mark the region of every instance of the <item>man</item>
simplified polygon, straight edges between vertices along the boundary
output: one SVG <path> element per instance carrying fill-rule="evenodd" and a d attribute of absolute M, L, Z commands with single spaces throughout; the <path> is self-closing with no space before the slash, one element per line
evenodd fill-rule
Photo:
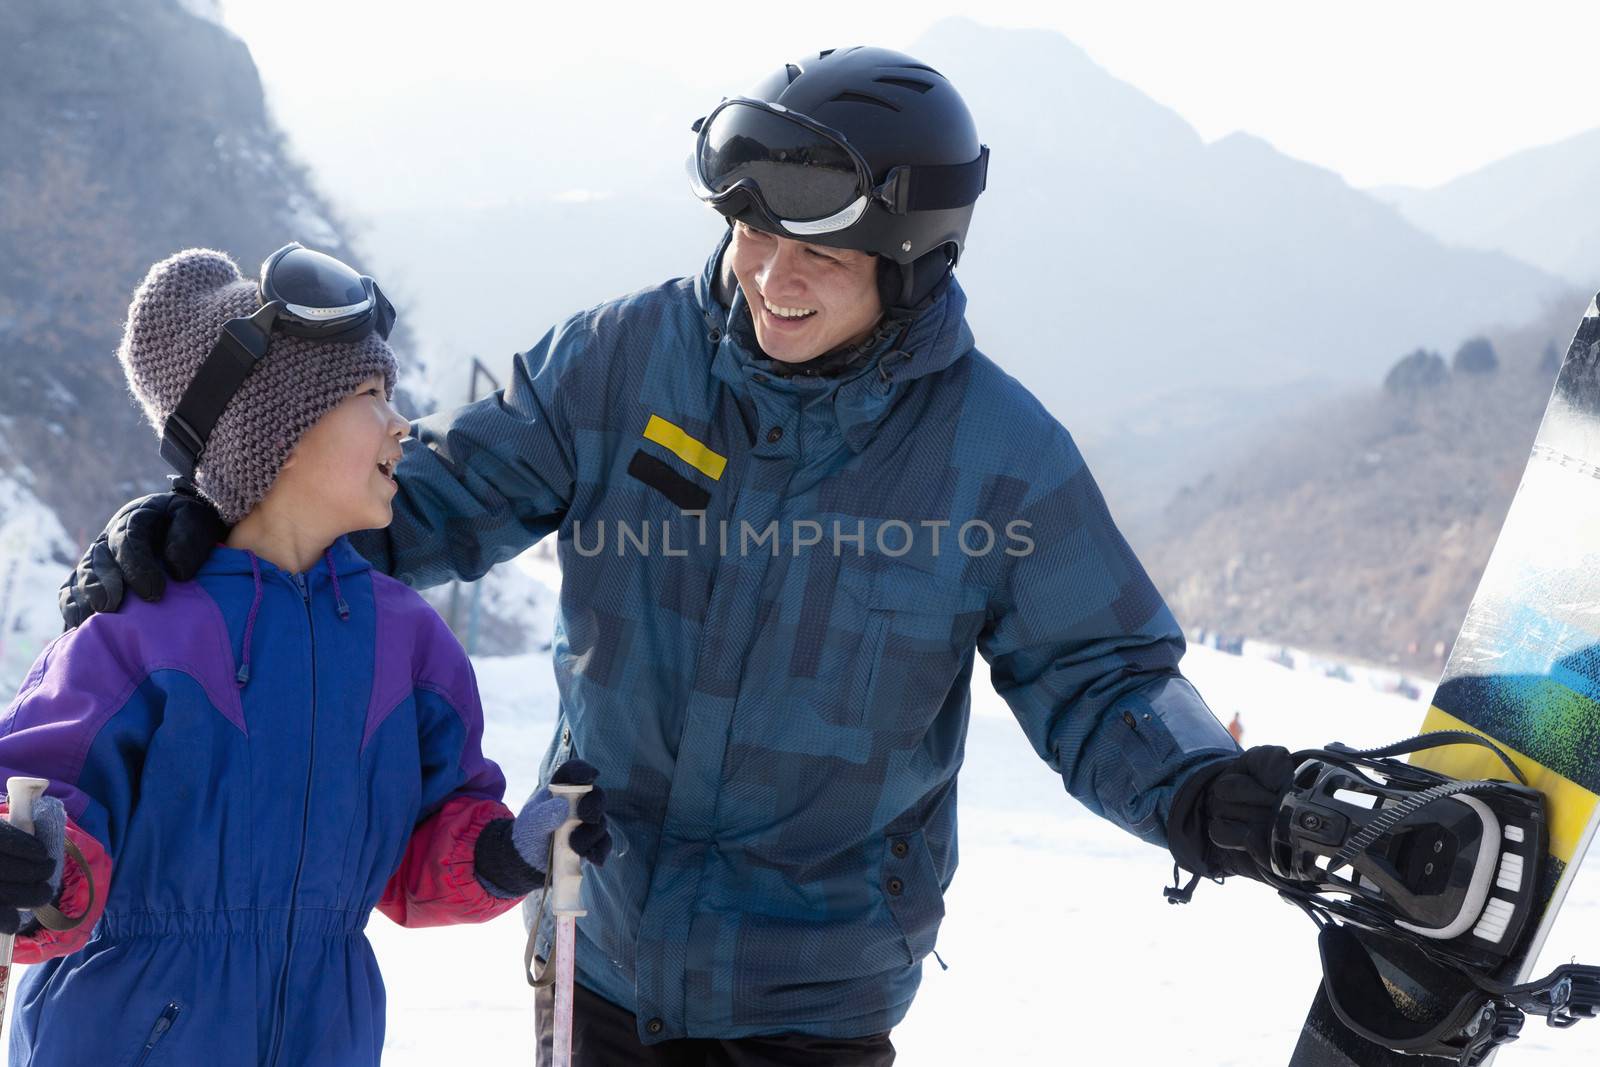
<path fill-rule="evenodd" d="M 1114 525 L 1069 435 L 1026 390 L 975 349 L 954 271 L 988 162 L 962 98 L 938 72 L 898 52 L 861 48 L 828 52 L 786 67 L 697 123 L 692 185 L 731 225 L 703 272 L 577 314 L 517 358 L 507 390 L 455 412 L 421 419 L 399 470 L 394 524 L 357 544 L 379 567 L 417 586 L 478 576 L 554 531 L 564 572 L 554 658 L 561 695 L 560 722 L 543 770 L 577 756 L 602 769 L 618 854 L 585 878 L 589 916 L 579 924 L 576 1048 L 579 1063 L 891 1063 L 889 1032 L 910 1006 L 956 864 L 955 801 L 976 647 L 1034 747 L 1083 804 L 1207 874 L 1248 871 L 1265 857 L 1267 813 L 1288 779 L 1282 750 L 1239 750 L 1179 671 L 1182 633 Z M 181 574 L 207 522 L 203 504 L 166 494 L 129 506 L 62 592 L 68 620 L 119 598 L 123 581 L 144 594 L 159 592 L 161 555 Z"/>

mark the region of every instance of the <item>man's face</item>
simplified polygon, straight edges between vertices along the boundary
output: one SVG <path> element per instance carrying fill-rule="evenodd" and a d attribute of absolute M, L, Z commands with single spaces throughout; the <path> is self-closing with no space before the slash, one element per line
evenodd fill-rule
<path fill-rule="evenodd" d="M 750 307 L 758 342 L 768 356 L 784 363 L 799 363 L 864 339 L 878 323 L 883 311 L 876 280 L 876 256 L 862 252 L 813 244 L 773 235 L 736 222 L 727 257 Z"/>

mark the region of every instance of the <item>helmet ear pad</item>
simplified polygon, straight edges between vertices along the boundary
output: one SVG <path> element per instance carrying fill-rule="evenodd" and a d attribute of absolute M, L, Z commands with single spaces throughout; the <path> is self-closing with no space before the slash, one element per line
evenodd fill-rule
<path fill-rule="evenodd" d="M 885 256 L 878 256 L 877 269 L 878 292 L 885 312 L 890 318 L 902 318 L 922 311 L 942 292 L 952 275 L 954 263 L 951 246 L 945 245 L 935 249 L 908 264 L 901 264 Z"/>

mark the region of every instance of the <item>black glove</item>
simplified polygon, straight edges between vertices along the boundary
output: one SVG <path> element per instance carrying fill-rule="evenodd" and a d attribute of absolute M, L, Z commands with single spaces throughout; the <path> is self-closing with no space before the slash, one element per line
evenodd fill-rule
<path fill-rule="evenodd" d="M 521 896 L 545 884 L 551 836 L 568 818 L 568 799 L 553 795 L 548 788 L 541 788 L 529 799 L 515 819 L 492 820 L 481 833 L 475 846 L 475 866 L 479 880 L 491 894 L 508 898 Z M 567 842 L 580 859 L 597 866 L 603 865 L 612 848 L 612 839 L 606 824 L 604 791 L 596 785 L 579 799 L 575 814 L 583 823 L 573 829 Z M 564 763 L 552 773 L 551 784 L 589 785 L 595 781 L 599 772 L 585 761 L 573 759 Z"/>
<path fill-rule="evenodd" d="M 194 577 L 217 543 L 226 539 L 229 529 L 213 506 L 187 484 L 179 482 L 174 491 L 149 495 L 129 502 L 116 513 L 60 588 L 59 605 L 66 629 L 72 629 L 97 612 L 117 611 L 128 588 L 147 601 L 159 600 L 164 593 L 166 577 L 162 562 L 175 580 L 185 581 Z"/>
<path fill-rule="evenodd" d="M 37 813 L 46 817 L 39 820 L 35 833 L 23 830 L 0 818 L 0 934 L 16 934 L 22 923 L 21 911 L 51 903 L 59 889 L 60 865 L 58 860 L 65 821 L 64 811 L 53 798 L 41 797 L 36 803 Z M 44 806 L 53 800 L 57 812 L 47 812 Z M 52 838 L 56 849 L 50 848 Z"/>
<path fill-rule="evenodd" d="M 1287 749 L 1279 746 L 1254 746 L 1236 757 L 1205 766 L 1184 782 L 1174 799 L 1168 825 L 1169 848 L 1180 867 L 1207 877 L 1241 875 L 1259 880 L 1271 869 L 1270 842 L 1273 821 L 1283 797 L 1293 783 L 1294 763 Z"/>

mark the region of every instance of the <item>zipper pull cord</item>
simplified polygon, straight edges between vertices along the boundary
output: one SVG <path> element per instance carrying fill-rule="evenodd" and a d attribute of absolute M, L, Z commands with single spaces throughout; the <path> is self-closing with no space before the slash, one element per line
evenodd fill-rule
<path fill-rule="evenodd" d="M 336 601 L 336 610 L 341 621 L 348 621 L 350 614 L 349 606 L 342 596 L 339 580 L 331 547 L 325 553 L 326 560 Z"/>
<path fill-rule="evenodd" d="M 236 675 L 236 683 L 239 688 L 246 687 L 250 677 L 250 660 L 253 631 L 262 597 L 262 587 L 259 560 L 253 552 L 246 550 L 252 568 L 253 588 L 253 597 L 244 635 L 241 661 L 241 665 Z"/>

